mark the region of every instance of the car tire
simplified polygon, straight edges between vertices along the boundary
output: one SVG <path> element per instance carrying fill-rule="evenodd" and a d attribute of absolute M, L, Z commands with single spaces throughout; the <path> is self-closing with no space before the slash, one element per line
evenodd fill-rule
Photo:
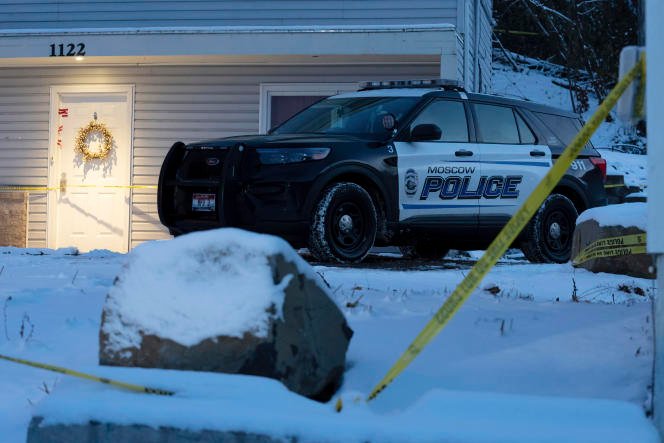
<path fill-rule="evenodd" d="M 309 240 L 309 250 L 316 259 L 323 262 L 356 263 L 362 261 L 373 247 L 377 231 L 377 214 L 373 200 L 367 191 L 356 183 L 342 182 L 330 186 L 324 190 L 314 209 Z"/>
<path fill-rule="evenodd" d="M 431 241 L 419 241 L 411 245 L 403 245 L 398 247 L 404 258 L 409 259 L 419 259 L 432 260 L 441 259 L 445 257 L 449 251 L 449 248 L 439 243 Z"/>
<path fill-rule="evenodd" d="M 551 194 L 544 202 L 525 228 L 521 248 L 526 258 L 533 263 L 564 263 L 570 260 L 572 245 L 572 239 L 578 213 L 574 205 L 570 199 L 560 194 Z"/>

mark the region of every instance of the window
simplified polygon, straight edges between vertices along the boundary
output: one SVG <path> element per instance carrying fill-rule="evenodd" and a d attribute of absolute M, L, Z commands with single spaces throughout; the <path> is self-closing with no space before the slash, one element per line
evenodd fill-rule
<path fill-rule="evenodd" d="M 561 144 L 565 146 L 569 145 L 581 128 L 580 122 L 576 119 L 569 117 L 560 116 L 558 115 L 535 112 L 534 114 L 547 126 L 561 143 Z"/>
<path fill-rule="evenodd" d="M 456 101 L 438 99 L 427 106 L 416 118 L 411 125 L 411 130 L 421 124 L 436 124 L 441 130 L 441 136 L 440 141 L 447 142 L 469 142 L 468 128 L 464 105 L 462 102 Z"/>
<path fill-rule="evenodd" d="M 331 97 L 318 102 L 292 118 L 276 129 L 273 134 L 290 134 L 307 133 L 342 134 L 381 136 L 387 136 L 390 132 L 385 129 L 382 124 L 383 115 L 392 114 L 398 120 L 404 116 L 413 109 L 420 99 L 419 97 L 355 97 L 337 98 Z"/>
<path fill-rule="evenodd" d="M 532 131 L 527 124 L 519 114 L 515 113 L 516 118 L 521 142 L 523 144 L 536 144 L 536 138 Z"/>
<path fill-rule="evenodd" d="M 259 133 L 266 133 L 269 129 L 277 126 L 301 110 L 325 97 L 344 92 L 349 92 L 357 90 L 357 83 L 264 83 L 260 85 L 259 99 L 260 103 L 259 110 Z"/>
<path fill-rule="evenodd" d="M 520 144 L 519 134 L 513 110 L 509 107 L 481 104 L 474 105 L 479 131 L 479 141 L 486 143 L 513 144 Z"/>
<path fill-rule="evenodd" d="M 297 113 L 316 102 L 326 97 L 327 96 L 305 95 L 306 96 L 297 95 L 287 96 L 275 95 L 270 97 L 270 128 L 276 127 L 284 122 Z"/>

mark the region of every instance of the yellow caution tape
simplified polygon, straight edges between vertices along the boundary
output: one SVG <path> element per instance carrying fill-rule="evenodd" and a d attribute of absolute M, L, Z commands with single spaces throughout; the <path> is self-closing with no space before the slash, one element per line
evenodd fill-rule
<path fill-rule="evenodd" d="M 576 266 L 593 259 L 615 257 L 633 255 L 643 254 L 647 253 L 647 248 L 645 244 L 641 245 L 637 245 L 628 247 L 624 247 L 612 248 L 600 251 L 598 251 L 582 256 L 575 258 L 573 264 Z"/>
<path fill-rule="evenodd" d="M 639 64 L 640 68 L 640 80 L 638 86 L 636 97 L 634 105 L 634 116 L 641 120 L 645 117 L 645 106 L 646 74 L 646 68 L 645 63 Z"/>
<path fill-rule="evenodd" d="M 157 189 L 157 185 L 97 185 L 78 184 L 74 185 L 68 185 L 64 186 L 65 190 L 71 188 L 100 188 L 109 189 L 107 188 L 116 189 Z M 25 186 L 21 185 L 0 185 L 0 192 L 21 191 L 60 191 L 64 188 L 58 187 Z"/>
<path fill-rule="evenodd" d="M 633 234 L 631 235 L 621 236 L 605 238 L 594 241 L 583 249 L 573 260 L 573 265 L 577 266 L 592 259 L 622 256 L 629 255 L 646 254 L 646 234 Z"/>
<path fill-rule="evenodd" d="M 171 396 L 175 394 L 174 392 L 160 389 L 142 386 L 114 380 L 72 370 L 62 367 L 36 362 L 7 356 L 0 354 L 0 359 L 9 361 L 20 364 L 42 369 L 96 382 L 110 385 L 119 388 L 136 392 L 143 393 L 166 396 Z"/>
<path fill-rule="evenodd" d="M 437 312 L 370 394 L 367 400 L 372 400 L 392 382 L 419 354 L 423 349 L 444 327 L 460 308 L 485 276 L 514 241 L 566 172 L 596 130 L 606 118 L 626 89 L 642 70 L 642 65 L 646 63 L 644 54 L 635 66 L 618 83 L 593 115 L 559 157 L 549 171 L 497 236 L 482 256 Z"/>

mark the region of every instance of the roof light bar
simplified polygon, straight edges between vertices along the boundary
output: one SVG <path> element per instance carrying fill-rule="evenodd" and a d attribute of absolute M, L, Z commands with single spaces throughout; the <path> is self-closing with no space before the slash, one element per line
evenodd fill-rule
<path fill-rule="evenodd" d="M 401 80 L 379 81 L 369 81 L 360 83 L 360 90 L 390 89 L 401 88 L 438 88 L 446 90 L 461 91 L 465 92 L 463 83 L 457 80 L 443 79 L 423 79 L 421 80 Z"/>

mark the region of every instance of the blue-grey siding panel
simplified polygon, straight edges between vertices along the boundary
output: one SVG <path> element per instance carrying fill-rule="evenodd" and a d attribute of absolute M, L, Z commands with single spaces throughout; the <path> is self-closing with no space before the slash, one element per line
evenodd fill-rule
<path fill-rule="evenodd" d="M 357 24 L 409 24 L 456 23 L 457 0 L 292 0 L 287 1 L 271 0 L 154 0 L 150 1 L 130 0 L 98 0 L 94 1 L 76 0 L 0 0 L 0 29 L 97 28 L 204 26 L 312 25 Z"/>
<path fill-rule="evenodd" d="M 492 32 L 493 23 L 492 14 L 492 0 L 460 0 L 459 13 L 463 26 L 457 27 L 462 44 L 461 52 L 462 56 L 460 63 L 462 65 L 460 76 L 464 81 L 467 89 L 474 92 L 490 92 L 491 78 Z"/>
<path fill-rule="evenodd" d="M 480 86 L 477 91 L 487 93 L 491 92 L 492 58 L 492 31 L 493 27 L 492 6 L 493 0 L 481 0 L 481 10 L 479 26 L 480 32 L 478 42 L 478 53 L 477 74 L 480 78 Z"/>

